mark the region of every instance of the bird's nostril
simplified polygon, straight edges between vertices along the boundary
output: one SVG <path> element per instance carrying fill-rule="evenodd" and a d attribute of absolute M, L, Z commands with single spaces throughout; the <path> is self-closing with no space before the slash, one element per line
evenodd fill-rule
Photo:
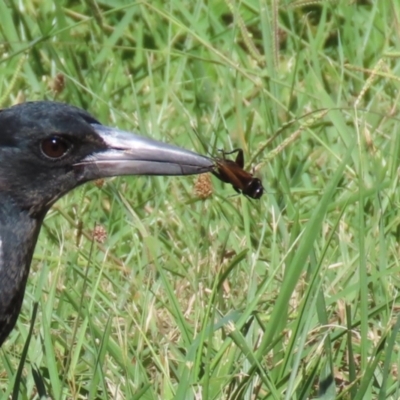
<path fill-rule="evenodd" d="M 45 139 L 41 142 L 41 150 L 44 155 L 49 158 L 53 159 L 57 159 L 63 157 L 69 150 L 71 146 L 69 142 L 62 138 L 57 136 L 53 136 Z"/>

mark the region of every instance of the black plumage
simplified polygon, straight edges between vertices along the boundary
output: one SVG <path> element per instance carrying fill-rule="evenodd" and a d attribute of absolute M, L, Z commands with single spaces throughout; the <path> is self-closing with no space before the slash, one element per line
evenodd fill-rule
<path fill-rule="evenodd" d="M 90 180 L 117 175 L 179 175 L 194 174 L 210 171 L 215 167 L 210 159 L 189 151 L 102 125 L 93 117 L 81 109 L 60 103 L 43 101 L 25 103 L 0 111 L 0 347 L 14 326 L 21 308 L 30 265 L 42 222 L 51 205 L 63 195 L 77 186 Z"/>

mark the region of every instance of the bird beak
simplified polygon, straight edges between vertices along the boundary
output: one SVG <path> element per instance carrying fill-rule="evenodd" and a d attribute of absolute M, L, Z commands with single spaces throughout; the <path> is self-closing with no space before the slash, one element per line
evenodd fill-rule
<path fill-rule="evenodd" d="M 126 175 L 183 175 L 198 174 L 210 171 L 214 169 L 213 161 L 206 157 L 181 148 L 117 129 L 97 124 L 92 124 L 95 131 L 105 143 L 106 147 L 103 151 L 97 152 L 87 157 L 74 167 L 83 166 L 84 168 L 82 179 L 87 180 L 96 179 L 100 177 L 104 177 Z"/>

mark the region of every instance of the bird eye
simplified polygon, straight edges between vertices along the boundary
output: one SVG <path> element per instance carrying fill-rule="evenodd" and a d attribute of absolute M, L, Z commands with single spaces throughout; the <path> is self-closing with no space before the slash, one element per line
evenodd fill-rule
<path fill-rule="evenodd" d="M 57 159 L 63 157 L 69 150 L 71 146 L 69 142 L 62 138 L 58 136 L 53 136 L 43 140 L 41 143 L 41 150 L 44 155 L 49 158 L 53 159 Z"/>

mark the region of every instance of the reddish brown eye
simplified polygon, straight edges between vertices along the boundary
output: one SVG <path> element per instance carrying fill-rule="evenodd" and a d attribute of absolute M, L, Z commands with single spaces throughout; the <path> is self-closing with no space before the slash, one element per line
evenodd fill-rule
<path fill-rule="evenodd" d="M 41 142 L 41 150 L 44 155 L 49 158 L 54 159 L 61 158 L 67 153 L 71 146 L 71 144 L 62 138 L 57 136 L 53 136 L 45 139 Z"/>

